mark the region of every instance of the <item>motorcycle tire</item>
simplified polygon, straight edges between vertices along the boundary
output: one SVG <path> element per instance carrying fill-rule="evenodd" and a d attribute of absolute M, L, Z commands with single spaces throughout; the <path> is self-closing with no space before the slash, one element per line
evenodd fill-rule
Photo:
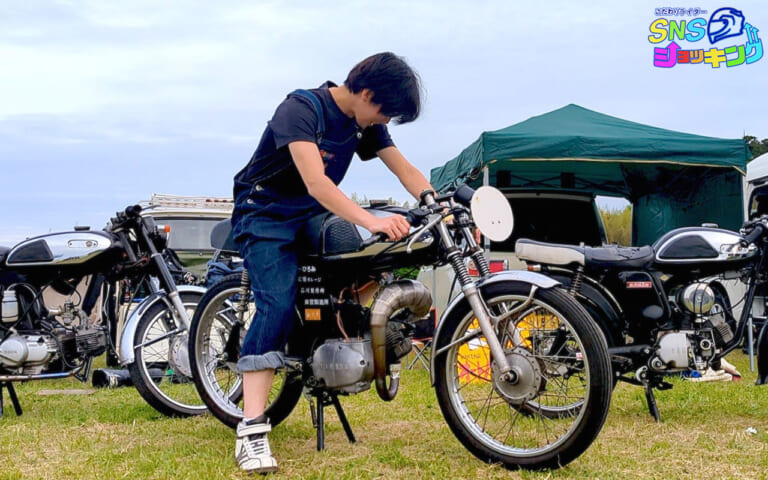
<path fill-rule="evenodd" d="M 516 312 L 498 324 L 496 333 L 516 377 L 505 380 L 497 369 L 469 303 L 463 301 L 443 319 L 435 344 L 435 386 L 438 402 L 445 419 L 458 440 L 477 457 L 489 463 L 499 463 L 509 469 L 536 469 L 558 468 L 572 461 L 585 451 L 598 435 L 609 411 L 613 382 L 610 362 L 604 335 L 582 307 L 561 288 L 538 289 L 527 306 L 532 286 L 524 282 L 505 281 L 486 285 L 481 290 L 482 296 L 494 316 L 509 312 Z"/>
<path fill-rule="evenodd" d="M 176 328 L 166 302 L 158 301 L 144 313 L 138 323 L 133 344 L 137 346 L 134 351 L 135 361 L 128 365 L 132 383 L 147 403 L 164 415 L 174 417 L 186 417 L 203 414 L 206 410 L 206 406 L 201 400 L 192 382 L 187 349 L 188 340 L 186 331 L 161 340 L 154 340 L 166 336 L 168 332 Z M 202 297 L 202 293 L 182 292 L 180 296 L 190 318 Z"/>
<path fill-rule="evenodd" d="M 243 418 L 242 403 L 242 376 L 235 371 L 236 360 L 228 362 L 224 350 L 230 341 L 229 336 L 235 331 L 239 330 L 240 336 L 237 346 L 238 354 L 254 310 L 253 303 L 249 300 L 249 311 L 245 313 L 247 325 L 241 328 L 233 328 L 238 319 L 234 308 L 241 294 L 241 274 L 232 274 L 221 279 L 205 293 L 196 311 L 190 328 L 189 347 L 193 379 L 199 395 L 209 410 L 218 420 L 234 429 Z M 300 375 L 281 370 L 277 370 L 264 414 L 269 417 L 272 426 L 278 425 L 292 412 L 301 397 L 303 386 Z"/>

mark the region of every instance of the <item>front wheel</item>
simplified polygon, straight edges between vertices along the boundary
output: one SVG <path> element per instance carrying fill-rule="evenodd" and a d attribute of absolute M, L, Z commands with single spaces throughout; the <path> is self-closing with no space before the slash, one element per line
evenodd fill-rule
<path fill-rule="evenodd" d="M 187 331 L 176 322 L 167 304 L 163 301 L 157 301 L 142 316 L 137 326 L 134 341 L 135 361 L 128 366 L 132 381 L 140 395 L 154 408 L 167 416 L 180 417 L 199 415 L 206 411 L 206 407 L 198 396 L 191 379 L 191 371 L 187 350 L 188 338 Z M 191 318 L 203 294 L 195 292 L 181 292 L 180 297 L 189 318 Z"/>
<path fill-rule="evenodd" d="M 464 446 L 480 459 L 513 468 L 539 469 L 560 467 L 572 461 L 587 449 L 601 430 L 610 405 L 612 378 L 605 337 L 583 308 L 563 290 L 556 288 L 536 291 L 528 305 L 532 285 L 520 282 L 507 281 L 486 285 L 481 294 L 493 316 L 503 318 L 496 327 L 496 335 L 513 370 L 504 376 L 492 357 L 485 337 L 479 330 L 479 323 L 467 302 L 462 302 L 445 319 L 435 343 L 435 387 L 440 408 L 452 431 Z"/>
<path fill-rule="evenodd" d="M 252 293 L 242 291 L 240 274 L 226 276 L 209 289 L 202 299 L 192 321 L 189 342 L 190 357 L 193 379 L 200 396 L 212 414 L 226 425 L 234 429 L 243 417 L 242 393 L 242 377 L 235 369 L 242 343 L 255 310 Z M 300 374 L 277 370 L 265 411 L 273 427 L 282 422 L 291 412 L 299 401 L 303 387 Z M 238 311 L 238 305 L 245 308 L 241 315 Z M 240 325 L 239 315 L 245 324 Z"/>

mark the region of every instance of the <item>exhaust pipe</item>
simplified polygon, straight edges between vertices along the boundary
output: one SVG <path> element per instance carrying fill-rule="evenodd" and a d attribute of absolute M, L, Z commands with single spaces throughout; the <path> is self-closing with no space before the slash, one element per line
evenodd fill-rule
<path fill-rule="evenodd" d="M 376 297 L 372 306 L 370 318 L 371 328 L 371 338 L 374 357 L 374 373 L 377 391 L 381 399 L 385 401 L 390 401 L 394 399 L 399 386 L 399 378 L 395 377 L 391 378 L 390 385 L 387 384 L 388 365 L 386 359 L 386 338 L 387 324 L 390 317 L 400 309 L 407 308 L 416 317 L 422 317 L 428 313 L 432 305 L 432 299 L 430 291 L 421 283 L 413 280 L 401 280 L 392 283 L 381 290 Z"/>
<path fill-rule="evenodd" d="M 115 388 L 125 386 L 133 386 L 131 376 L 128 369 L 112 369 L 105 368 L 94 370 L 91 381 L 93 387 L 100 388 Z M 151 378 L 154 383 L 158 384 L 162 381 L 164 374 L 163 370 L 155 368 L 150 368 L 149 373 Z"/>

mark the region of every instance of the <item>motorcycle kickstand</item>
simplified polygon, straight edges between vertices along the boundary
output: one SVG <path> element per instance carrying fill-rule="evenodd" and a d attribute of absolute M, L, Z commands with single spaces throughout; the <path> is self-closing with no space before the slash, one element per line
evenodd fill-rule
<path fill-rule="evenodd" d="M 638 369 L 635 373 L 635 381 L 629 383 L 635 383 L 643 386 L 645 394 L 646 400 L 650 415 L 651 415 L 658 424 L 660 421 L 660 415 L 655 396 L 653 392 L 653 388 L 656 383 L 649 375 L 648 368 L 644 366 Z M 660 382 L 660 384 L 664 389 L 671 388 L 671 384 L 667 384 L 667 382 Z"/>
<path fill-rule="evenodd" d="M 351 427 L 345 414 L 339 401 L 338 396 L 334 394 L 335 395 L 331 395 L 331 400 L 336 410 L 337 414 L 346 434 L 348 439 L 350 443 L 355 443 L 356 439 L 351 429 Z"/>
<path fill-rule="evenodd" d="M 346 416 L 342 408 L 337 395 L 326 392 L 322 392 L 309 397 L 310 405 L 310 410 L 312 415 L 313 425 L 317 430 L 317 451 L 322 451 L 324 447 L 325 434 L 324 427 L 324 408 L 329 405 L 334 406 L 350 443 L 355 443 L 356 440 L 349 424 Z"/>
<path fill-rule="evenodd" d="M 8 389 L 8 394 L 14 408 L 15 412 L 17 416 L 21 416 L 23 412 L 14 387 L 12 382 L 0 382 L 0 417 L 4 416 L 4 407 L 3 388 Z"/>
<path fill-rule="evenodd" d="M 660 421 L 660 415 L 656 400 L 653 392 L 653 388 L 650 384 L 646 382 L 644 386 L 646 400 L 648 405 L 649 413 L 658 424 Z"/>
<path fill-rule="evenodd" d="M 660 414 L 653 390 L 652 384 L 647 380 L 642 381 L 648 408 L 650 414 L 654 419 L 657 423 L 660 423 Z"/>

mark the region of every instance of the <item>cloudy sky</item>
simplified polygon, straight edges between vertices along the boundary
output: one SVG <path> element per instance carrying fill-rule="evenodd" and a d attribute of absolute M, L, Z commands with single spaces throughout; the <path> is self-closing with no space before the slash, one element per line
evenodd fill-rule
<path fill-rule="evenodd" d="M 657 7 L 700 7 L 710 13 L 726 5 L 715 2 L 668 4 L 657 1 L 529 2 L 493 1 L 455 2 L 369 1 L 341 2 L 287 1 L 213 2 L 135 0 L 124 2 L 76 0 L 43 2 L 10 0 L 0 3 L 0 245 L 9 245 L 28 236 L 84 225 L 101 228 L 114 211 L 157 192 L 192 195 L 230 195 L 232 175 L 246 163 L 276 105 L 294 88 L 312 88 L 326 80 L 343 81 L 350 67 L 367 55 L 388 49 L 404 56 L 423 78 L 426 96 L 423 116 L 415 123 L 390 128 L 397 145 L 425 173 L 455 156 L 484 130 L 495 130 L 571 103 L 616 116 L 669 129 L 727 138 L 768 137 L 768 97 L 765 92 L 768 59 L 729 68 L 699 64 L 662 69 L 653 67 L 653 46 L 647 36 Z M 380 165 L 356 163 L 341 187 L 371 198 L 408 196 Z M 736 8 L 768 39 L 768 3 L 755 0 L 727 4 Z M 706 40 L 695 45 L 678 42 L 684 47 L 710 48 Z M 745 44 L 746 34 L 730 43 Z"/>

